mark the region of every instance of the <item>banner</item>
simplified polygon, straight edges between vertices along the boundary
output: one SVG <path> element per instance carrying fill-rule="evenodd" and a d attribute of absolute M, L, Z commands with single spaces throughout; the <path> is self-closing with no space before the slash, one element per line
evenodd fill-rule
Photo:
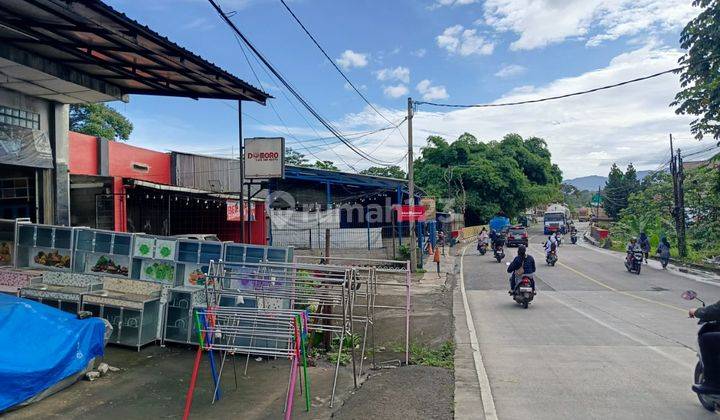
<path fill-rule="evenodd" d="M 434 198 L 426 198 L 420 198 L 420 206 L 425 207 L 425 216 L 426 220 L 432 221 L 436 219 L 436 202 Z"/>
<path fill-rule="evenodd" d="M 426 209 L 424 206 L 418 205 L 413 206 L 407 205 L 393 205 L 393 211 L 397 212 L 397 222 L 412 221 L 425 221 L 426 217 L 425 213 Z"/>
<path fill-rule="evenodd" d="M 240 200 L 227 200 L 226 204 L 227 210 L 227 214 L 226 221 L 239 222 L 240 220 Z M 246 200 L 244 203 L 244 211 L 243 216 L 245 221 L 255 221 L 255 202 L 250 202 L 250 212 L 248 212 L 248 203 Z"/>
<path fill-rule="evenodd" d="M 44 131 L 21 127 L 0 123 L 0 163 L 39 168 L 45 168 L 50 169 L 54 167 L 53 162 L 52 151 L 48 137 Z"/>
<path fill-rule="evenodd" d="M 284 178 L 284 138 L 249 138 L 244 140 L 244 173 L 245 179 L 259 179 Z"/>

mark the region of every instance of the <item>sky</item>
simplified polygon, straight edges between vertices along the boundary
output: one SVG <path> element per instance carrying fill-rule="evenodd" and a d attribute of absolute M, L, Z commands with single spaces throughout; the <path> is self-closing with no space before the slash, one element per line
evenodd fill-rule
<path fill-rule="evenodd" d="M 348 136 L 389 126 L 387 120 L 398 123 L 407 115 L 407 100 L 460 104 L 495 103 L 540 98 L 602 86 L 674 68 L 681 53 L 677 40 L 684 24 L 700 12 L 687 0 L 296 0 L 287 3 L 350 79 L 382 114 L 378 115 L 354 92 L 307 37 L 278 0 L 218 0 L 239 28 L 324 118 Z M 623 167 L 632 162 L 637 169 L 655 169 L 669 158 L 668 134 L 672 133 L 678 146 L 692 151 L 704 147 L 690 136 L 688 116 L 678 116 L 669 105 L 679 88 L 678 75 L 670 74 L 639 83 L 569 99 L 513 107 L 456 109 L 419 105 L 413 119 L 414 153 L 419 154 L 430 134 L 453 140 L 466 131 L 482 141 L 500 140 L 506 133 L 543 137 L 566 179 L 593 174 L 606 175 L 614 162 Z M 331 160 L 342 170 L 357 171 L 374 165 L 334 138 L 252 57 L 245 58 L 240 45 L 206 0 L 106 0 L 110 5 L 273 96 L 267 107 L 252 103 L 243 103 L 243 136 L 284 136 L 288 145 L 311 160 Z M 237 105 L 232 101 L 133 96 L 128 103 L 111 103 L 134 123 L 130 144 L 160 150 L 176 150 L 223 156 L 238 155 Z M 355 145 L 376 159 L 406 168 L 407 124 L 352 140 Z"/>

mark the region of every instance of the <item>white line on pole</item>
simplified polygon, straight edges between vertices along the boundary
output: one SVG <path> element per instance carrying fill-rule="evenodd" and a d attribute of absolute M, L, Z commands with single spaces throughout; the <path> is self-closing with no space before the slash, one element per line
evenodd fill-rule
<path fill-rule="evenodd" d="M 467 297 L 464 280 L 464 276 L 463 261 L 467 245 L 462 252 L 460 260 L 460 287 L 467 324 L 470 336 L 470 342 L 473 353 L 474 362 L 480 388 L 485 418 L 488 420 L 498 420 L 489 380 L 483 361 L 478 341 L 477 334 L 474 324 Z"/>

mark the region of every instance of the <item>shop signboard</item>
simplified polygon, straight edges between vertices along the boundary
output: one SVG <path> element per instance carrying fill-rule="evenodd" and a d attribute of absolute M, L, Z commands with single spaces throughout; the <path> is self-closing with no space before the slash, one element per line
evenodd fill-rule
<path fill-rule="evenodd" d="M 284 178 L 284 138 L 280 137 L 276 138 L 257 137 L 245 139 L 244 144 L 244 175 L 245 179 L 261 179 Z"/>
<path fill-rule="evenodd" d="M 408 205 L 394 205 L 393 209 L 397 214 L 397 221 L 401 222 L 410 221 L 425 221 L 426 217 L 425 213 L 426 209 L 423 205 L 416 205 L 412 206 Z"/>

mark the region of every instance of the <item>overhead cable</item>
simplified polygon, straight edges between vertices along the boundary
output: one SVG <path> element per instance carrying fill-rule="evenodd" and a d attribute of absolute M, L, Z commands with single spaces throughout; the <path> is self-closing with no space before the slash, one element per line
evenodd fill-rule
<path fill-rule="evenodd" d="M 227 16 L 218 5 L 215 0 L 208 0 L 228 26 L 236 33 L 251 50 L 273 74 L 318 121 L 329 131 L 355 153 L 372 163 L 384 166 L 389 166 L 393 163 L 378 159 L 366 153 L 351 143 L 334 127 L 317 112 L 292 86 L 256 48 Z"/>

